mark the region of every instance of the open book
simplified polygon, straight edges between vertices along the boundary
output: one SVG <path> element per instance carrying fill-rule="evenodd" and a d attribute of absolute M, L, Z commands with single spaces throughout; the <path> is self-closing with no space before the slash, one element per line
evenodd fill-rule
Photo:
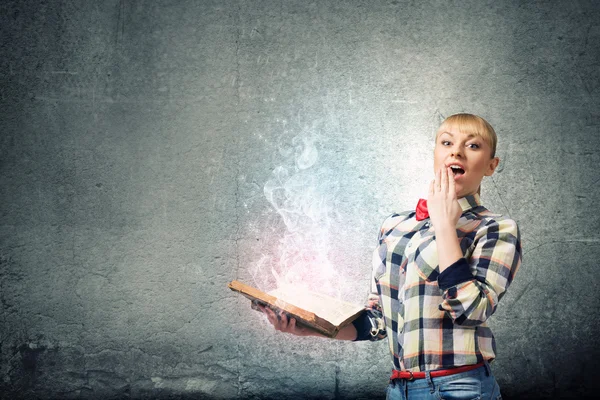
<path fill-rule="evenodd" d="M 235 280 L 229 283 L 229 288 L 242 294 L 252 301 L 252 309 L 258 309 L 256 304 L 267 306 L 276 311 L 282 311 L 297 320 L 297 324 L 308 327 L 328 337 L 335 337 L 341 328 L 349 324 L 363 312 L 365 308 L 326 295 L 295 287 L 284 287 L 266 293 Z"/>

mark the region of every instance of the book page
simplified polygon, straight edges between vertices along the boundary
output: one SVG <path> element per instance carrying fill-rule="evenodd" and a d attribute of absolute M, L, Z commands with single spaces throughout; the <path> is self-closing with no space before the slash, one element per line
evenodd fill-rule
<path fill-rule="evenodd" d="M 267 293 L 278 298 L 279 300 L 311 312 L 337 326 L 343 322 L 348 318 L 364 309 L 364 307 L 340 300 L 324 294 L 310 291 L 289 285 L 281 287 Z"/>

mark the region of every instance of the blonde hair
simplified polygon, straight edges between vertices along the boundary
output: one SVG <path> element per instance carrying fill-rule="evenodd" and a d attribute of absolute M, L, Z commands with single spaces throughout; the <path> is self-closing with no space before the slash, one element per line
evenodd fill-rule
<path fill-rule="evenodd" d="M 459 113 L 450 116 L 445 119 L 440 126 L 436 134 L 436 141 L 438 135 L 445 130 L 452 127 L 457 127 L 460 133 L 465 134 L 473 134 L 479 136 L 490 146 L 491 152 L 491 158 L 495 157 L 497 142 L 497 136 L 492 126 L 483 118 L 473 114 L 463 113 Z"/>

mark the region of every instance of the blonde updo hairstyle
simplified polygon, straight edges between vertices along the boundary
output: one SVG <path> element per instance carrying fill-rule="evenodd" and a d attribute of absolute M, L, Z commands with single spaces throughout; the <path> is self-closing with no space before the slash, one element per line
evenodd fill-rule
<path fill-rule="evenodd" d="M 492 126 L 484 119 L 474 114 L 463 113 L 459 113 L 450 116 L 445 119 L 437 130 L 436 137 L 436 141 L 440 133 L 450 128 L 458 127 L 458 131 L 464 134 L 473 134 L 482 138 L 489 146 L 491 150 L 491 158 L 495 157 L 497 142 L 497 136 Z"/>
<path fill-rule="evenodd" d="M 488 144 L 491 150 L 491 160 L 495 157 L 497 142 L 497 136 L 492 126 L 483 118 L 473 114 L 465 113 L 459 113 L 450 116 L 445 119 L 440 126 L 436 134 L 436 142 L 440 133 L 455 127 L 463 134 L 473 134 L 482 138 L 482 140 Z M 481 184 L 476 192 L 481 193 Z"/>

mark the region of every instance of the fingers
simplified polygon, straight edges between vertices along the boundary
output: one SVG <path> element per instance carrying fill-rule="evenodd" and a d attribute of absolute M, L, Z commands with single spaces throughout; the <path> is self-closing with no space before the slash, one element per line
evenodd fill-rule
<path fill-rule="evenodd" d="M 269 322 L 275 326 L 278 322 L 277 316 L 275 314 L 270 308 L 263 306 L 261 306 L 261 311 L 266 315 Z"/>
<path fill-rule="evenodd" d="M 276 326 L 278 322 L 277 317 L 273 311 L 269 308 L 264 306 L 261 306 L 261 310 L 267 317 L 267 318 L 272 325 Z"/>
<path fill-rule="evenodd" d="M 441 177 L 440 185 L 440 189 L 442 193 L 446 193 L 447 192 L 448 184 L 448 169 L 447 167 L 440 171 Z"/>
<path fill-rule="evenodd" d="M 431 181 L 429 189 L 429 194 L 432 195 L 438 192 L 450 194 L 451 198 L 455 193 L 455 186 L 454 175 L 450 167 L 441 167 L 436 171 L 435 175 L 435 179 Z"/>
<path fill-rule="evenodd" d="M 282 312 L 278 315 L 280 315 L 280 324 L 282 329 L 280 330 L 284 331 L 287 331 L 288 329 L 289 321 L 285 312 Z"/>
<path fill-rule="evenodd" d="M 270 308 L 263 306 L 259 306 L 262 312 L 264 312 L 267 317 L 269 321 L 273 326 L 275 330 L 285 332 L 289 332 L 293 333 L 295 329 L 295 319 L 293 318 L 288 319 L 286 312 L 277 313 Z"/>
<path fill-rule="evenodd" d="M 449 193 L 451 196 L 452 198 L 456 193 L 455 184 L 454 175 L 450 168 L 448 167 L 449 188 Z"/>
<path fill-rule="evenodd" d="M 442 191 L 442 181 L 444 173 L 442 168 L 439 168 L 439 169 L 435 171 L 434 179 L 431 181 L 430 185 L 430 189 L 429 191 L 431 195 Z"/>

